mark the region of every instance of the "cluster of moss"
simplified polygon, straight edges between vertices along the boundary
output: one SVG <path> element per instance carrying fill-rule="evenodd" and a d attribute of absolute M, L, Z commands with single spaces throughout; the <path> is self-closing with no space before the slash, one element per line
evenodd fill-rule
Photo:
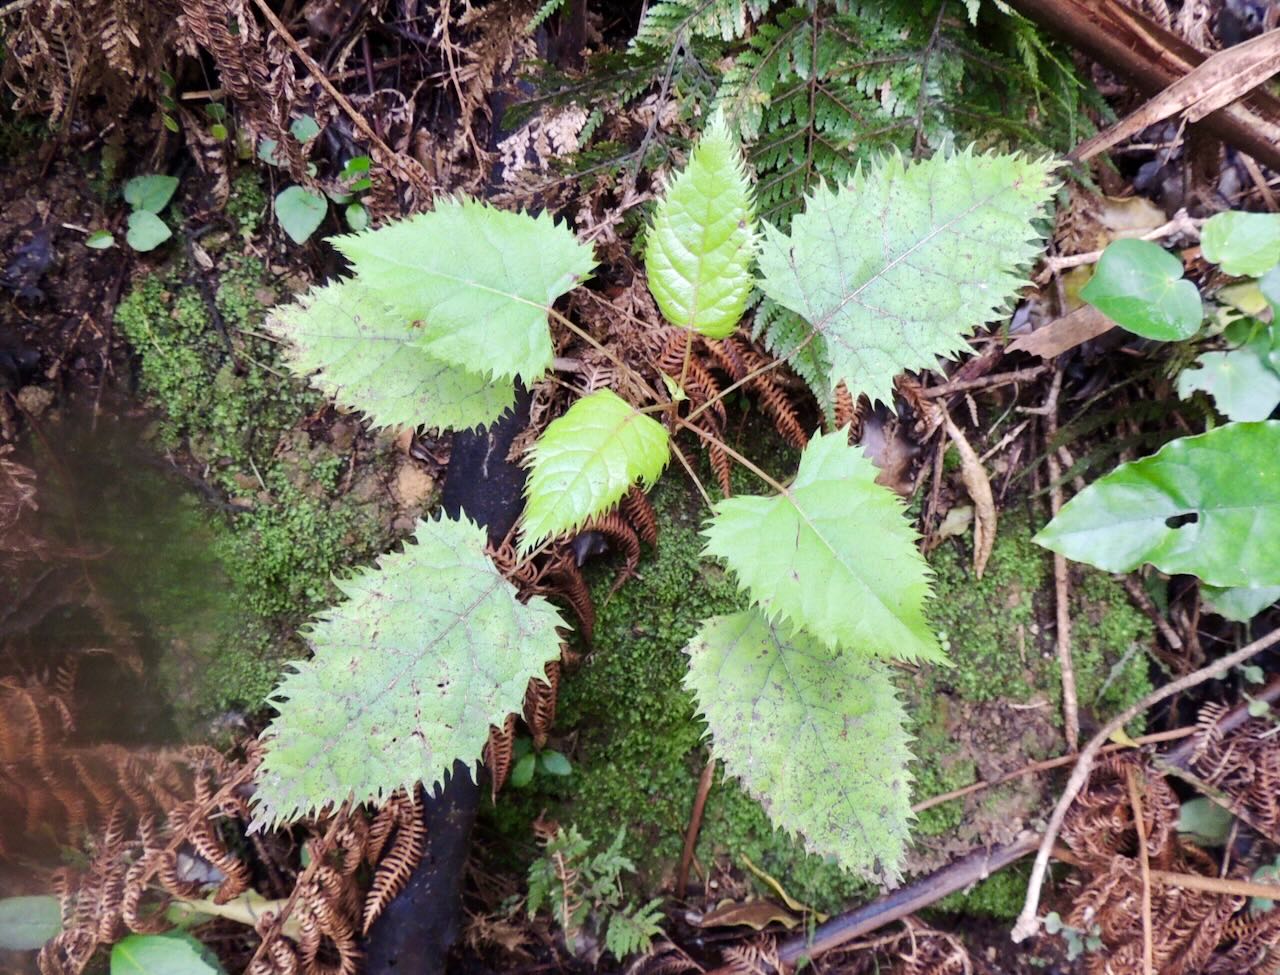
<path fill-rule="evenodd" d="M 212 544 L 249 619 L 233 639 L 201 656 L 198 666 L 178 664 L 170 670 L 198 683 L 198 688 L 183 687 L 189 713 L 203 717 L 234 706 L 258 707 L 278 676 L 282 658 L 301 653 L 292 632 L 309 613 L 336 596 L 330 579 L 341 567 L 369 558 L 389 541 L 381 510 L 368 496 L 354 501 L 339 483 L 350 457 L 323 437 L 311 438 L 303 424 L 323 406 L 321 399 L 291 375 L 279 358 L 279 346 L 264 335 L 263 318 L 279 295 L 261 261 L 224 253 L 212 293 L 187 280 L 182 265 L 141 278 L 117 307 L 116 323 L 137 357 L 140 390 L 159 411 L 156 436 L 165 449 L 184 448 L 204 469 L 204 476 L 236 509 Z M 237 220 L 245 221 L 258 207 L 251 199 Z"/>

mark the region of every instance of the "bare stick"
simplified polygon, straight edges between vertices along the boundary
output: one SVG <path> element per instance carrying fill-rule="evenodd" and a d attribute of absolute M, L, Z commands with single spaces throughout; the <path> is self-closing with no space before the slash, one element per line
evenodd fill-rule
<path fill-rule="evenodd" d="M 1141 907 L 1141 914 L 1143 941 L 1143 975 L 1154 975 L 1154 960 L 1150 868 L 1145 823 L 1137 772 L 1131 765 L 1127 770 L 1126 778 L 1137 838 L 1142 886 Z"/>
<path fill-rule="evenodd" d="M 1063 697 L 1064 735 L 1069 748 L 1074 751 L 1078 748 L 1079 732 L 1078 702 L 1071 646 L 1070 580 L 1065 556 L 1055 551 L 1053 556 L 1056 614 L 1056 648 L 1060 666 Z M 1055 368 L 1052 384 L 1044 406 L 1045 424 L 1046 458 L 1050 482 L 1050 502 L 1052 516 L 1056 518 L 1063 507 L 1060 464 L 1052 445 L 1058 434 L 1058 404 L 1063 378 L 1061 366 Z"/>
<path fill-rule="evenodd" d="M 954 395 L 963 392 L 1030 380 L 1039 376 L 1048 371 L 1050 366 L 1042 365 L 1008 372 L 992 374 L 972 379 L 945 383 L 940 385 L 921 390 L 920 395 L 928 399 Z"/>
<path fill-rule="evenodd" d="M 700 777 L 680 860 L 675 891 L 678 898 L 685 897 L 689 872 L 692 862 L 707 800 L 714 778 L 714 773 L 717 759 L 713 756 L 708 756 L 708 760 Z"/>
<path fill-rule="evenodd" d="M 1184 208 L 1178 211 L 1170 221 L 1142 235 L 1139 239 L 1149 241 L 1184 233 L 1198 240 L 1204 220 L 1189 217 Z M 1047 281 L 1054 273 L 1079 266 L 1096 263 L 1102 255 L 1102 249 L 1079 254 L 1059 257 L 1047 257 L 1041 270 L 1034 278 L 1039 284 Z"/>
<path fill-rule="evenodd" d="M 1012 932 L 1013 941 L 1020 942 L 1035 934 L 1039 927 L 1038 911 L 1040 892 L 1054 843 L 1061 829 L 1068 811 L 1087 780 L 1097 755 L 1111 736 L 1135 717 L 1170 697 L 1187 690 L 1221 674 L 1280 642 L 1280 627 L 1242 648 L 1192 673 L 1173 681 L 1144 698 L 1107 722 L 1082 750 L 1062 796 L 1055 807 L 1035 859 L 1023 909 Z"/>
<path fill-rule="evenodd" d="M 1212 893 L 1220 893 L 1225 895 L 1259 897 L 1275 900 L 1280 898 L 1280 885 L 1215 877 L 1176 873 L 1158 870 L 1151 870 L 1150 874 L 1153 881 L 1166 885 Z"/>

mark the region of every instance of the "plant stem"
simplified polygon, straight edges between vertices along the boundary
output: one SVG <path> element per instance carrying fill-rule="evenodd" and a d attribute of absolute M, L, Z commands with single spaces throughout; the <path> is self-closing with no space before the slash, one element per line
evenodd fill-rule
<path fill-rule="evenodd" d="M 743 455 L 713 435 L 691 424 L 688 418 L 677 418 L 678 424 L 682 427 L 688 429 L 709 443 L 719 447 L 745 468 L 783 496 L 790 497 L 790 492 L 785 486 Z"/>

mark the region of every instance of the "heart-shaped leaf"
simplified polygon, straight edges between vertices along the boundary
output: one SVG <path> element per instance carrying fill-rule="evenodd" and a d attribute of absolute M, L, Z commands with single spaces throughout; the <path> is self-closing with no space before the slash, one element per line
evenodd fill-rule
<path fill-rule="evenodd" d="M 1188 338 L 1198 330 L 1203 317 L 1201 299 L 1195 285 L 1183 278 L 1183 266 L 1179 259 L 1151 242 L 1134 239 L 1121 239 L 1110 244 L 1103 253 L 1094 275 L 1081 291 L 1079 296 L 1129 331 L 1147 338 L 1163 341 L 1174 341 Z"/>
<path fill-rule="evenodd" d="M 1229 211 L 1214 215 L 1204 224 L 1201 234 L 1201 250 L 1206 259 L 1219 265 L 1227 274 L 1243 276 L 1260 276 L 1280 263 L 1280 214 Z"/>
<path fill-rule="evenodd" d="M 135 210 L 141 210 L 158 214 L 169 202 L 177 188 L 179 181 L 176 177 L 158 174 L 152 174 L 133 178 L 127 182 L 124 188 L 124 200 Z"/>
<path fill-rule="evenodd" d="M 152 212 L 144 210 L 136 210 L 129 215 L 126 241 L 130 247 L 139 252 L 149 252 L 173 236 L 170 228 Z"/>
<path fill-rule="evenodd" d="M 327 214 L 327 203 L 324 197 L 298 186 L 291 186 L 279 193 L 275 200 L 275 210 L 278 221 L 289 237 L 299 244 L 305 243 L 320 226 Z"/>

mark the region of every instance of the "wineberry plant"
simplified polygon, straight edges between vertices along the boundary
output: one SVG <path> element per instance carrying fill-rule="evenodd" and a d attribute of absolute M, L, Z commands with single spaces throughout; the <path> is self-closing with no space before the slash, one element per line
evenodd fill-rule
<path fill-rule="evenodd" d="M 910 822 L 910 738 L 893 680 L 895 661 L 947 662 L 925 615 L 930 576 L 898 496 L 875 482 L 876 469 L 844 428 L 813 435 L 790 479 L 778 480 L 722 441 L 714 444 L 762 480 L 764 494 L 721 499 L 708 513 L 705 555 L 730 569 L 747 597 L 742 612 L 705 620 L 688 647 L 687 684 L 708 724 L 715 754 L 765 805 L 774 823 L 846 868 L 892 883 L 899 878 Z M 752 185 L 729 129 L 716 117 L 658 203 L 643 253 L 649 287 L 663 316 L 693 339 L 715 342 L 736 332 L 755 290 L 805 322 L 805 343 L 821 350 L 831 390 L 842 382 L 852 396 L 888 401 L 895 377 L 962 351 L 967 334 L 1003 312 L 1040 245 L 1035 223 L 1054 190 L 1051 161 L 962 150 L 913 164 L 894 156 L 810 195 L 786 232 L 754 220 Z M 565 621 L 542 596 L 523 601 L 486 554 L 486 533 L 466 518 L 423 520 L 404 549 L 338 583 L 344 599 L 318 616 L 308 632 L 314 657 L 294 664 L 271 698 L 278 713 L 264 734 L 265 755 L 255 800 L 260 822 L 280 823 L 330 804 L 384 799 L 397 788 L 439 784 L 457 761 L 478 763 L 491 730 L 522 707 L 526 687 L 559 653 Z M 473 199 L 441 199 L 433 210 L 381 228 L 332 240 L 353 271 L 278 310 L 271 326 L 289 344 L 292 367 L 344 407 L 361 410 L 373 424 L 459 429 L 490 423 L 513 403 L 516 384 L 532 384 L 553 369 L 553 328 L 612 355 L 596 336 L 555 308 L 558 299 L 586 282 L 596 264 L 592 249 L 550 216 L 500 211 Z M 637 364 L 616 360 L 628 382 L 582 394 L 532 445 L 518 552 L 524 558 L 613 508 L 634 484 L 651 485 L 669 463 L 678 433 L 716 440 L 696 424 L 686 370 L 647 382 Z"/>

